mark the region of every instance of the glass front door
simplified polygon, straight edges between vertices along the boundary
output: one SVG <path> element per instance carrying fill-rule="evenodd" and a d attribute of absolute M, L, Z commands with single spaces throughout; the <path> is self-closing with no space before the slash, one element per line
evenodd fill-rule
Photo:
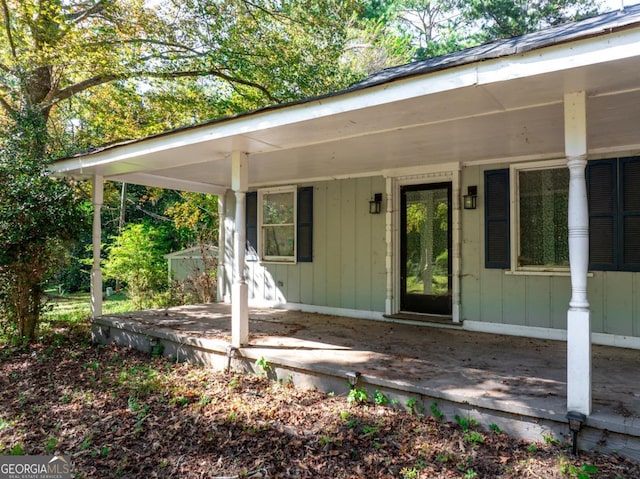
<path fill-rule="evenodd" d="M 450 229 L 451 219 L 451 183 L 440 183 L 406 186 L 401 188 L 401 311 L 431 314 L 450 315 L 452 310 L 451 289 L 451 233 Z"/>

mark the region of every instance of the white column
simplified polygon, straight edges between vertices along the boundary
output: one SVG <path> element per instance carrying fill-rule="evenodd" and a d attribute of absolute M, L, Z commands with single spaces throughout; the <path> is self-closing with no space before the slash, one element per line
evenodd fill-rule
<path fill-rule="evenodd" d="M 569 190 L 568 219 L 569 253 L 571 276 L 571 296 L 567 318 L 567 410 L 580 412 L 588 416 L 591 412 L 592 395 L 591 336 L 590 313 L 587 297 L 587 283 L 589 248 L 588 206 L 585 173 L 587 158 L 587 139 L 586 96 L 584 92 L 565 94 L 564 102 L 565 120 L 565 152 L 570 175 Z"/>
<path fill-rule="evenodd" d="M 101 209 L 103 202 L 103 177 L 99 175 L 94 175 L 92 181 L 92 202 L 94 210 L 93 215 L 93 231 L 92 235 L 93 261 L 91 273 L 91 314 L 92 318 L 102 315 L 102 274 L 100 265 L 101 249 Z"/>
<path fill-rule="evenodd" d="M 225 273 L 226 237 L 225 223 L 226 203 L 226 193 L 218 196 L 218 217 L 219 221 L 218 242 L 217 274 L 217 301 L 221 302 L 224 301 L 225 293 Z"/>
<path fill-rule="evenodd" d="M 395 198 L 393 194 L 393 180 L 390 178 L 386 178 L 386 220 L 385 231 L 386 253 L 385 257 L 386 283 L 385 314 L 391 314 L 396 313 L 394 299 L 394 287 L 393 248 L 394 243 L 393 238 L 393 215 Z"/>
<path fill-rule="evenodd" d="M 452 276 L 452 321 L 456 323 L 460 322 L 461 298 L 460 290 L 461 286 L 460 276 L 461 272 L 461 222 L 460 199 L 461 195 L 460 174 L 460 169 L 455 169 L 452 174 L 452 200 L 451 211 L 452 225 L 450 225 L 452 233 L 452 250 L 450 253 L 452 256 L 451 268 L 453 269 L 449 272 Z"/>
<path fill-rule="evenodd" d="M 248 185 L 248 159 L 245 153 L 234 151 L 232 155 L 232 187 L 235 193 L 236 201 L 234 244 L 234 266 L 232 292 L 232 346 L 239 347 L 246 345 L 249 339 L 248 316 L 248 286 L 246 282 L 244 273 L 246 238 L 246 215 L 245 202 Z"/>

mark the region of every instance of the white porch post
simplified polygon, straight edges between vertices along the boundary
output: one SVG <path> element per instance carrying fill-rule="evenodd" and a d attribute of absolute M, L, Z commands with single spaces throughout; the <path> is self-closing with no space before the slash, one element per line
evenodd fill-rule
<path fill-rule="evenodd" d="M 394 204 L 396 200 L 393 194 L 393 180 L 387 177 L 385 186 L 386 192 L 386 220 L 385 231 L 386 253 L 385 258 L 386 280 L 386 287 L 385 310 L 385 314 L 392 314 L 397 312 L 394 306 L 394 278 L 393 274 L 394 270 L 393 265 L 393 218 Z"/>
<path fill-rule="evenodd" d="M 217 300 L 221 302 L 224 301 L 225 293 L 225 274 L 226 238 L 225 224 L 226 212 L 226 194 L 218 195 L 218 217 L 219 221 L 218 242 L 217 274 Z"/>
<path fill-rule="evenodd" d="M 91 273 L 91 303 L 90 305 L 92 318 L 102 315 L 102 274 L 100 265 L 101 247 L 101 209 L 103 202 L 104 181 L 102 176 L 98 175 L 94 175 L 92 181 L 92 202 L 94 210 L 93 215 L 93 231 L 92 235 L 93 261 Z"/>
<path fill-rule="evenodd" d="M 592 398 L 591 391 L 592 378 L 591 363 L 591 332 L 589 304 L 587 298 L 587 283 L 589 248 L 588 204 L 586 188 L 585 169 L 587 162 L 587 142 L 586 97 L 585 92 L 566 93 L 564 98 L 565 150 L 570 174 L 568 216 L 569 253 L 572 291 L 567 318 L 567 410 L 579 412 L 586 415 L 590 415 Z"/>
<path fill-rule="evenodd" d="M 246 282 L 244 273 L 246 238 L 246 221 L 245 202 L 248 185 L 248 159 L 246 154 L 235 150 L 232 154 L 232 187 L 235 193 L 236 203 L 234 245 L 234 269 L 232 291 L 232 346 L 239 347 L 246 345 L 249 339 L 248 322 L 248 286 Z"/>

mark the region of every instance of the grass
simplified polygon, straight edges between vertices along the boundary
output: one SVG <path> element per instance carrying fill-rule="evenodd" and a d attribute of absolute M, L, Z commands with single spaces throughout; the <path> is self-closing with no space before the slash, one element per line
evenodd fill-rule
<path fill-rule="evenodd" d="M 61 322 L 72 323 L 85 320 L 90 314 L 90 293 L 72 293 L 59 296 L 50 296 L 49 306 L 49 310 L 44 313 L 42 318 L 44 323 L 51 322 Z M 103 314 L 114 314 L 127 312 L 133 310 L 133 304 L 124 293 L 118 293 L 103 299 Z"/>

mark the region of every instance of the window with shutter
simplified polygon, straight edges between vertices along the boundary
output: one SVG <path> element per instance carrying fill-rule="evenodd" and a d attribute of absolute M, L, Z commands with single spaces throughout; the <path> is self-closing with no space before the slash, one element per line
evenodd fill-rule
<path fill-rule="evenodd" d="M 298 262 L 312 262 L 313 258 L 313 187 L 304 187 L 297 189 L 289 187 L 261 190 L 257 192 L 249 192 L 246 196 L 246 221 L 247 261 L 257 261 L 259 250 L 263 260 L 290 262 L 294 260 Z M 258 207 L 264 208 L 261 212 Z"/>
<path fill-rule="evenodd" d="M 568 171 L 552 162 L 541 164 L 515 164 L 511 168 L 517 170 L 517 184 L 512 186 L 518 224 L 509 225 L 510 176 L 507 169 L 485 171 L 485 268 L 506 268 L 531 269 L 563 266 L 568 248 L 566 242 L 568 235 L 566 228 L 566 207 L 568 192 Z M 589 222 L 589 270 L 613 270 L 640 271 L 640 156 L 589 161 L 586 170 Z M 510 239 L 512 235 L 515 239 L 514 247 L 517 251 L 518 265 L 510 265 Z M 545 175 L 555 167 L 557 175 Z"/>
<path fill-rule="evenodd" d="M 510 246 L 509 175 L 509 169 L 485 171 L 485 268 L 509 269 L 510 265 Z"/>

